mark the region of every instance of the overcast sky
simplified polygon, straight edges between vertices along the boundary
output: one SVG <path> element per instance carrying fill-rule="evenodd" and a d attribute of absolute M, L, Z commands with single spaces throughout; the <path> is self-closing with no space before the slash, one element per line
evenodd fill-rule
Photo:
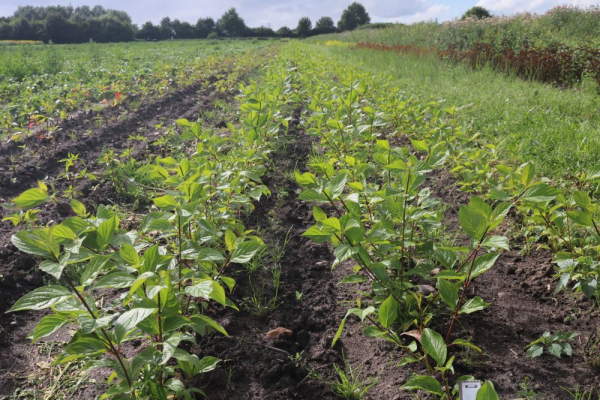
<path fill-rule="evenodd" d="M 294 0 L 290 1 L 270 0 L 171 0 L 167 1 L 153 0 L 106 0 L 102 1 L 78 0 L 34 0 L 30 1 L 8 0 L 0 0 L 0 16 L 9 16 L 21 5 L 29 5 L 42 6 L 59 4 L 76 6 L 85 5 L 93 6 L 99 3 L 106 8 L 122 10 L 128 12 L 136 24 L 140 25 L 147 21 L 157 23 L 165 16 L 194 23 L 201 17 L 211 17 L 216 21 L 228 8 L 235 7 L 248 26 L 255 27 L 263 25 L 277 29 L 283 25 L 294 28 L 301 17 L 308 16 L 314 22 L 322 16 L 331 16 L 336 23 L 343 11 L 353 0 Z M 373 22 L 401 22 L 406 23 L 436 19 L 440 21 L 449 20 L 458 17 L 469 8 L 476 5 L 484 6 L 495 14 L 509 14 L 526 11 L 541 13 L 557 5 L 564 4 L 572 4 L 587 6 L 600 4 L 600 0 L 415 0 L 359 0 L 365 7 Z"/>

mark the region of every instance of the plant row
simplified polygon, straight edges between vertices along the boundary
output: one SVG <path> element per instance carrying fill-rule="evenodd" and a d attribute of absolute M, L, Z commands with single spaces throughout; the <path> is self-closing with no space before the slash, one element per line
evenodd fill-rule
<path fill-rule="evenodd" d="M 87 110 L 120 103 L 127 98 L 134 98 L 161 96 L 175 89 L 188 86 L 195 82 L 200 82 L 216 74 L 226 72 L 251 48 L 257 48 L 261 46 L 234 42 L 223 44 L 227 48 L 182 46 L 175 52 L 171 49 L 152 49 L 134 45 L 124 45 L 128 51 L 119 54 L 122 60 L 106 55 L 102 46 L 94 43 L 79 46 L 83 51 L 75 63 L 64 59 L 72 55 L 70 49 L 63 46 L 49 45 L 44 58 L 39 58 L 32 52 L 28 58 L 20 57 L 17 52 L 6 52 L 5 73 L 10 74 L 12 59 L 19 64 L 18 68 L 30 67 L 37 71 L 35 64 L 44 64 L 43 72 L 26 74 L 19 79 L 8 76 L 0 83 L 1 106 L 0 111 L 0 137 L 10 135 L 13 140 L 19 140 L 33 131 L 41 130 L 51 133 L 59 121 L 69 118 L 76 110 Z"/>
<path fill-rule="evenodd" d="M 49 310 L 30 334 L 33 342 L 48 336 L 69 323 L 76 332 L 54 363 L 59 364 L 75 360 L 86 360 L 84 369 L 105 368 L 112 370 L 104 397 L 119 398 L 190 399 L 201 393 L 200 380 L 202 374 L 213 370 L 221 360 L 209 355 L 199 358 L 203 351 L 195 346 L 199 337 L 228 333 L 216 320 L 225 307 L 238 308 L 228 297 L 237 283 L 229 275 L 235 265 L 248 263 L 264 246 L 264 242 L 243 224 L 244 217 L 252 211 L 254 202 L 271 193 L 261 180 L 266 170 L 270 150 L 280 130 L 287 127 L 286 105 L 294 102 L 294 69 L 283 67 L 275 60 L 268 65 L 260 83 L 241 87 L 239 124 L 229 124 L 229 133 L 218 134 L 196 122 L 177 120 L 178 132 L 172 132 L 168 154 L 153 156 L 132 172 L 128 180 L 143 184 L 154 205 L 132 223 L 127 211 L 101 206 L 92 215 L 79 200 L 71 199 L 72 216 L 61 222 L 42 226 L 33 223 L 13 236 L 13 244 L 21 251 L 35 256 L 40 262 L 38 268 L 52 276 L 52 284 L 35 290 L 18 300 L 9 311 Z M 39 182 L 39 187 L 27 190 L 12 201 L 24 212 L 34 210 L 51 201 L 58 201 L 60 193 L 50 194 L 46 183 Z M 115 172 L 108 167 L 107 178 Z"/>
<path fill-rule="evenodd" d="M 424 48 L 412 45 L 389 45 L 364 42 L 355 44 L 356 48 L 417 55 L 433 54 L 445 60 L 460 63 L 465 63 L 475 69 L 479 69 L 487 66 L 508 74 L 514 74 L 524 79 L 530 79 L 562 86 L 571 86 L 581 81 L 584 76 L 589 76 L 600 86 L 600 51 L 596 48 L 572 48 L 564 46 L 554 45 L 543 48 L 525 47 L 516 50 L 506 46 L 498 48 L 488 43 L 475 43 L 471 48 L 464 50 L 457 45 L 453 43 L 443 50 L 434 47 Z"/>
<path fill-rule="evenodd" d="M 489 305 L 484 299 L 469 294 L 468 290 L 476 278 L 493 267 L 502 250 L 509 250 L 509 239 L 496 231 L 506 231 L 509 224 L 503 221 L 509 213 L 521 216 L 524 235 L 553 249 L 560 279 L 558 290 L 568 285 L 590 297 L 597 296 L 598 252 L 600 248 L 599 205 L 583 190 L 564 192 L 549 185 L 546 179 L 536 177 L 534 165 L 528 163 L 515 169 L 498 163 L 494 144 L 485 144 L 453 123 L 454 109 L 442 109 L 435 104 L 421 105 L 414 102 L 385 79 L 347 68 L 328 59 L 295 48 L 290 57 L 304 60 L 300 68 L 304 99 L 310 114 L 304 124 L 306 131 L 321 140 L 309 171 L 296 173 L 297 182 L 304 188 L 299 198 L 314 204 L 313 213 L 316 223 L 303 234 L 317 242 L 331 242 L 336 257 L 333 267 L 348 261 L 347 276 L 340 282 L 354 287 L 357 294 L 355 307 L 350 309 L 341 324 L 333 344 L 340 338 L 347 318 L 356 316 L 365 324 L 364 335 L 390 341 L 406 354 L 399 364 L 422 363 L 430 374 L 413 376 L 402 388 L 409 390 L 421 390 L 449 399 L 457 396 L 455 383 L 468 377 L 452 378 L 457 350 L 464 347 L 480 351 L 475 345 L 454 331 L 461 316 L 482 310 Z M 478 192 L 458 211 L 461 231 L 469 244 L 445 234 L 444 203 L 433 197 L 427 178 L 447 167 L 460 178 L 463 189 Z M 597 171 L 581 176 L 581 186 L 598 179 Z"/>

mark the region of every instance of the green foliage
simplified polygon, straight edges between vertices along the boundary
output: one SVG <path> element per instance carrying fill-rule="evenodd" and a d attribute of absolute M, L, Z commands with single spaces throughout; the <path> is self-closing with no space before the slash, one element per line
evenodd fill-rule
<path fill-rule="evenodd" d="M 306 37 L 310 35 L 312 28 L 312 24 L 311 20 L 307 17 L 302 17 L 299 21 L 297 27 L 295 31 L 297 36 L 302 37 Z"/>
<path fill-rule="evenodd" d="M 199 376 L 216 368 L 220 360 L 211 356 L 201 358 L 187 351 L 188 343 L 196 344 L 196 334 L 208 339 L 216 332 L 227 336 L 226 330 L 217 322 L 218 313 L 226 307 L 238 309 L 228 296 L 236 284 L 234 279 L 227 276 L 233 265 L 250 263 L 264 247 L 262 240 L 244 227 L 242 219 L 253 210 L 255 201 L 270 193 L 262 181 L 271 146 L 288 117 L 279 107 L 279 102 L 294 105 L 293 68 L 283 68 L 274 60 L 263 84 L 241 86 L 239 128 L 232 127 L 229 135 L 222 137 L 194 122 L 178 119 L 179 134 L 172 138 L 172 155 L 155 157 L 139 167 L 130 180 L 142 179 L 148 186 L 153 205 L 135 228 L 124 228 L 120 215 L 100 205 L 93 216 L 80 201 L 70 200 L 74 215 L 59 223 L 51 223 L 46 227 L 32 226 L 13 235 L 13 244 L 21 251 L 41 258 L 39 268 L 51 276 L 53 284 L 37 289 L 18 300 L 9 311 L 50 310 L 29 335 L 33 342 L 46 337 L 69 323 L 75 333 L 54 363 L 65 364 L 80 360 L 86 362 L 86 369 L 105 368 L 112 370 L 106 395 L 142 398 L 190 398 L 203 392 L 194 386 Z M 40 183 L 39 188 L 31 189 L 14 199 L 14 207 L 31 208 L 41 205 L 51 198 L 45 185 Z M 99 306 L 97 300 L 107 288 L 121 293 L 114 302 Z M 146 343 L 136 352 L 124 354 L 121 346 L 132 339 Z M 66 163 L 70 172 L 77 163 L 75 155 L 70 155 Z"/>
<path fill-rule="evenodd" d="M 600 10 L 597 5 L 584 6 L 563 5 L 555 7 L 540 15 L 528 13 L 520 13 L 509 16 L 478 19 L 473 18 L 443 22 L 431 21 L 408 24 L 390 24 L 386 26 L 375 25 L 372 29 L 356 29 L 352 32 L 342 35 L 334 35 L 317 40 L 338 40 L 357 43 L 362 42 L 382 43 L 388 45 L 412 45 L 424 48 L 438 47 L 445 50 L 452 44 L 463 50 L 472 49 L 476 43 L 486 43 L 495 48 L 509 47 L 516 50 L 526 47 L 545 47 L 558 43 L 573 47 L 587 47 L 596 48 L 600 42 Z"/>
<path fill-rule="evenodd" d="M 336 31 L 336 27 L 334 22 L 333 19 L 327 16 L 326 16 L 319 18 L 316 23 L 313 32 L 315 34 L 325 34 L 332 33 Z"/>
<path fill-rule="evenodd" d="M 51 41 L 55 43 L 83 43 L 92 39 L 96 42 L 109 42 L 130 41 L 134 40 L 136 28 L 133 24 L 131 18 L 126 12 L 122 11 L 107 9 L 101 6 L 97 6 L 91 9 L 87 6 L 72 7 L 58 6 L 37 7 L 33 6 L 20 6 L 14 13 L 6 30 L 2 29 L 0 22 L 0 39 L 29 40 L 42 40 L 46 42 Z"/>
<path fill-rule="evenodd" d="M 474 279 L 493 267 L 499 255 L 498 250 L 508 248 L 508 239 L 491 234 L 502 222 L 511 207 L 510 203 L 498 203 L 493 207 L 481 198 L 473 196 L 469 205 L 461 208 L 460 221 L 464 232 L 472 237 L 470 246 L 454 246 L 440 241 L 442 214 L 425 183 L 429 173 L 443 166 L 451 154 L 442 135 L 454 133 L 450 125 L 441 124 L 440 111 L 426 110 L 413 103 L 402 102 L 386 83 L 372 76 L 355 71 L 351 73 L 339 65 L 296 49 L 295 57 L 303 60 L 301 80 L 309 98 L 310 115 L 303 123 L 304 130 L 319 139 L 320 155 L 309 162 L 306 171 L 295 171 L 296 182 L 303 188 L 298 199 L 313 203 L 315 223 L 302 235 L 320 243 L 329 242 L 333 246 L 335 258 L 332 268 L 342 263 L 353 265 L 352 272 L 340 282 L 346 285 L 361 284 L 360 296 L 341 322 L 332 344 L 339 342 L 348 318 L 358 317 L 365 327 L 364 336 L 385 339 L 411 355 L 404 358 L 405 362 L 422 362 L 429 372 L 439 371 L 442 383 L 432 376 L 418 377 L 406 384 L 405 389 L 424 390 L 449 398 L 442 386 L 449 388 L 449 380 L 453 370 L 454 356 L 448 357 L 448 345 L 477 347 L 462 339 L 451 340 L 454 324 L 462 315 L 479 311 L 490 305 L 479 297 L 469 298 L 465 296 Z M 383 133 L 396 131 L 409 132 L 417 126 L 419 131 L 436 132 L 436 139 L 411 138 L 412 147 L 393 146 Z M 431 328 L 434 318 L 444 309 L 449 310 L 448 330 L 443 335 Z M 435 283 L 440 294 L 422 293 L 420 287 L 411 283 L 410 279 L 417 276 Z M 323 74 L 337 85 L 314 84 L 323 81 Z M 416 340 L 407 344 L 400 339 L 401 334 Z M 436 266 L 441 268 L 436 277 L 430 273 Z"/>
<path fill-rule="evenodd" d="M 468 10 L 462 15 L 461 19 L 464 20 L 468 18 L 474 18 L 478 19 L 491 18 L 492 16 L 490 12 L 485 8 L 480 6 L 474 6 Z"/>
<path fill-rule="evenodd" d="M 216 29 L 219 34 L 226 37 L 240 37 L 245 36 L 247 29 L 248 29 L 243 19 L 240 17 L 235 8 L 231 8 L 227 11 L 226 11 L 216 23 Z"/>
<path fill-rule="evenodd" d="M 341 31 L 350 31 L 355 29 L 359 26 L 370 23 L 370 17 L 366 11 L 363 5 L 357 2 L 353 2 L 344 10 L 338 23 L 338 29 Z"/>
<path fill-rule="evenodd" d="M 363 399 L 370 389 L 377 384 L 377 380 L 374 380 L 361 378 L 361 368 L 352 368 L 351 364 L 346 364 L 346 368 L 342 368 L 335 364 L 334 367 L 338 379 L 331 382 L 331 389 L 334 394 L 339 397 L 348 400 L 359 400 Z"/>
<path fill-rule="evenodd" d="M 70 46 L 47 45 L 37 46 L 35 55 L 19 46 L 3 49 L 0 59 L 0 76 L 7 78 L 0 80 L 0 97 L 8 99 L 0 108 L 0 138 L 19 142 L 29 136 L 34 136 L 41 141 L 55 137 L 58 123 L 78 111 L 89 111 L 100 103 L 119 107 L 124 99 L 148 96 L 161 97 L 173 90 L 187 86 L 196 81 L 202 81 L 239 61 L 240 57 L 248 58 L 247 49 L 264 47 L 265 43 L 254 44 L 249 41 L 224 42 L 222 48 L 218 49 L 206 42 L 181 41 L 158 44 L 98 44 L 92 42 L 84 45 Z M 73 183 L 81 179 L 91 179 L 80 160 L 78 164 L 62 175 Z M 223 78 L 223 82 L 236 77 L 235 73 Z M 63 73 L 67 59 L 70 73 Z M 76 193 L 72 193 L 66 197 L 73 197 Z M 69 160 L 72 167 L 75 160 Z"/>
<path fill-rule="evenodd" d="M 572 348 L 568 341 L 574 340 L 578 335 L 577 333 L 565 332 L 559 332 L 552 334 L 547 331 L 538 339 L 530 343 L 527 347 L 527 356 L 533 358 L 541 356 L 545 350 L 559 359 L 563 355 L 572 356 Z"/>

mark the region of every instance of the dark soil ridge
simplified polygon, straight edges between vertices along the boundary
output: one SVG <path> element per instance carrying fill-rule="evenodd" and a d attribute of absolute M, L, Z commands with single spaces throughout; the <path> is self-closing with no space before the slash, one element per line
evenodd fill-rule
<path fill-rule="evenodd" d="M 64 166 L 56 161 L 70 152 L 76 153 L 79 149 L 80 160 L 84 161 L 92 173 L 100 174 L 103 167 L 95 163 L 104 149 L 125 149 L 128 135 L 133 132 L 150 139 L 144 143 L 137 141 L 131 145 L 131 157 L 141 159 L 152 152 L 151 144 L 160 137 L 155 125 L 164 119 L 171 121 L 175 118 L 186 118 L 196 120 L 203 109 L 211 109 L 213 102 L 220 98 L 227 98 L 232 101 L 233 93 L 221 93 L 211 85 L 206 89 L 198 91 L 203 84 L 199 83 L 163 97 L 154 103 L 151 98 L 143 102 L 137 113 L 130 115 L 125 121 L 114 121 L 106 126 L 95 128 L 90 136 L 77 134 L 75 141 L 63 130 L 60 134 L 61 143 L 52 151 L 40 157 L 45 169 L 33 167 L 34 159 L 25 168 L 31 171 L 30 175 L 25 174 L 19 188 L 11 197 L 27 189 L 25 181 L 35 185 L 36 179 L 43 179 L 45 175 L 58 174 Z M 23 313 L 5 314 L 6 310 L 17 300 L 26 293 L 45 284 L 43 273 L 33 272 L 37 261 L 32 257 L 18 251 L 11 242 L 10 237 L 19 229 L 13 227 L 10 222 L 2 222 L 0 227 L 0 345 L 4 348 L 3 356 L 0 360 L 0 396 L 10 394 L 16 386 L 16 381 L 9 376 L 31 369 L 32 358 L 28 355 L 34 348 L 26 337 L 40 318 L 40 314 L 31 312 Z M 97 187 L 97 182 L 84 181 L 80 183 L 76 189 L 84 194 L 83 201 L 90 210 L 101 204 L 107 204 L 119 197 L 111 182 Z M 67 203 L 48 203 L 44 206 L 39 218 L 42 223 L 60 220 L 70 215 L 71 211 Z M 67 122 L 66 126 L 72 126 L 73 131 L 81 133 L 87 130 L 84 116 Z M 11 179 L 18 176 L 18 172 L 2 171 L 0 175 L 0 198 L 7 195 L 2 185 L 3 179 Z M 102 111 L 104 117 L 119 116 L 123 108 L 111 108 Z M 56 181 L 55 188 L 60 191 L 68 188 L 68 182 Z M 218 78 L 210 77 L 209 82 L 214 83 Z M 36 143 L 41 148 L 43 143 Z"/>

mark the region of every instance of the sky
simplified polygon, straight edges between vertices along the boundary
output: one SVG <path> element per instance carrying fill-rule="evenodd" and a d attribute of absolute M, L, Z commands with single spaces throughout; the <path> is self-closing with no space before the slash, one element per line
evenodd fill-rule
<path fill-rule="evenodd" d="M 294 0 L 290 1 L 272 0 L 171 0 L 167 1 L 153 0 L 106 0 L 102 1 L 86 0 L 0 0 L 0 16 L 10 16 L 21 5 L 47 6 L 56 4 L 77 6 L 84 5 L 92 6 L 99 4 L 107 8 L 126 11 L 138 26 L 149 20 L 156 24 L 165 16 L 194 23 L 200 18 L 211 17 L 216 21 L 228 8 L 235 7 L 248 26 L 257 27 L 262 25 L 277 29 L 284 25 L 294 29 L 301 17 L 308 16 L 314 22 L 323 16 L 330 16 L 337 23 L 342 12 L 353 0 Z M 409 23 L 428 20 L 446 21 L 459 17 L 468 9 L 476 5 L 483 6 L 496 15 L 508 15 L 518 12 L 529 12 L 542 13 L 558 5 L 569 4 L 584 6 L 600 5 L 600 0 L 414 0 L 357 0 L 364 5 L 373 22 L 396 22 Z"/>

